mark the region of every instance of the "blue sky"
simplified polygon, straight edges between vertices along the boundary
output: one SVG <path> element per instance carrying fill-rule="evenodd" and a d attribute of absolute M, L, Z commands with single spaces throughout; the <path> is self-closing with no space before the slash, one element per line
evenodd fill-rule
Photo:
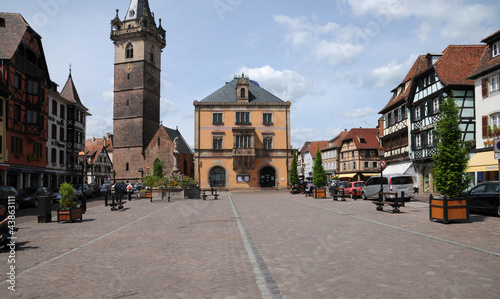
<path fill-rule="evenodd" d="M 201 100 L 243 72 L 266 89 L 286 101 L 291 101 L 292 146 L 299 149 L 305 141 L 329 140 L 345 129 L 356 127 L 375 127 L 381 110 L 391 97 L 391 90 L 401 82 L 418 55 L 433 52 L 441 52 L 450 44 L 480 44 L 481 39 L 499 30 L 500 3 L 495 1 L 427 0 L 311 0 L 307 1 L 289 0 L 260 1 L 255 0 L 149 0 L 150 6 L 157 21 L 161 18 L 163 27 L 167 32 L 167 45 L 162 54 L 161 120 L 165 126 L 179 129 L 189 144 L 194 145 L 194 100 Z M 114 47 L 109 37 L 111 21 L 119 8 L 119 17 L 123 19 L 129 5 L 129 0 L 24 0 L 2 3 L 2 12 L 19 12 L 41 36 L 51 79 L 60 85 L 60 90 L 67 80 L 70 63 L 73 78 L 82 101 L 92 115 L 87 121 L 87 138 L 103 136 L 112 130 L 113 71 Z"/>

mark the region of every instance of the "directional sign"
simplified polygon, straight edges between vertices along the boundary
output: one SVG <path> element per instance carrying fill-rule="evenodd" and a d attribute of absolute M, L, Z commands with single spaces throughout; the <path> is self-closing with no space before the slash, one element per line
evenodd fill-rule
<path fill-rule="evenodd" d="M 385 160 L 381 160 L 380 162 L 380 166 L 383 168 L 387 167 L 386 166 L 386 161 Z"/>

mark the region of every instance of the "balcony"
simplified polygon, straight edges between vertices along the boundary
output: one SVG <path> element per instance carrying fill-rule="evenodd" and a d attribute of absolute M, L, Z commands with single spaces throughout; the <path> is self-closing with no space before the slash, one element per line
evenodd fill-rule
<path fill-rule="evenodd" d="M 232 152 L 232 156 L 235 157 L 255 157 L 255 149 L 253 148 L 234 148 Z"/>

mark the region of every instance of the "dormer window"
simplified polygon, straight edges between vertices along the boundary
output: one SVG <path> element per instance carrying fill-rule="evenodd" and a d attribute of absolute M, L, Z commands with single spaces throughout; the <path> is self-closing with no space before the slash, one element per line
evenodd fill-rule
<path fill-rule="evenodd" d="M 499 55 L 500 53 L 500 41 L 497 42 L 493 44 L 492 44 L 491 48 L 492 52 L 492 57 L 495 57 Z"/>
<path fill-rule="evenodd" d="M 126 59 L 134 58 L 133 57 L 133 45 L 129 43 L 128 45 L 127 43 L 126 50 Z"/>
<path fill-rule="evenodd" d="M 5 20 L 4 18 L 0 18 L 0 27 L 6 27 Z"/>
<path fill-rule="evenodd" d="M 241 98 L 245 98 L 246 96 L 246 92 L 245 88 L 241 88 L 240 92 L 240 96 Z"/>

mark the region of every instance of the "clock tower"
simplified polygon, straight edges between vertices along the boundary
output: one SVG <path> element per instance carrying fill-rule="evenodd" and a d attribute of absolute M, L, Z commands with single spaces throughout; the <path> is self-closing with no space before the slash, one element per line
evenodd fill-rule
<path fill-rule="evenodd" d="M 131 0 L 124 20 L 120 20 L 117 9 L 116 16 L 111 22 L 111 30 L 110 37 L 115 46 L 114 75 L 113 149 L 114 153 L 113 165 L 116 179 L 123 181 L 135 181 L 141 176 L 137 170 L 145 167 L 145 150 L 160 126 L 160 89 L 161 53 L 166 44 L 166 33 L 161 24 L 160 18 L 158 27 L 150 10 L 148 0 Z"/>

